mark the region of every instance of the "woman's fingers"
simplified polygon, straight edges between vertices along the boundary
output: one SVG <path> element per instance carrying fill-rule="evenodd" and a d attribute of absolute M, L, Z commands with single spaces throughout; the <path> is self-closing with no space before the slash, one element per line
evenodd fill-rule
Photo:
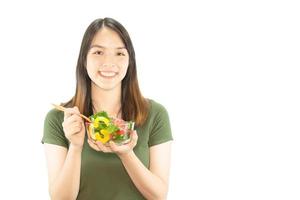
<path fill-rule="evenodd" d="M 130 140 L 128 143 L 121 145 L 117 145 L 115 142 L 111 141 L 109 143 L 110 149 L 114 152 L 118 154 L 122 154 L 127 152 L 131 150 L 136 146 L 138 138 L 138 136 L 136 132 L 137 131 L 131 131 L 130 136 L 131 139 Z"/>
<path fill-rule="evenodd" d="M 79 115 L 75 114 L 70 115 L 68 118 L 64 119 L 64 120 L 66 123 L 70 123 L 76 121 L 82 121 L 82 119 Z"/>
<path fill-rule="evenodd" d="M 101 151 L 107 153 L 111 153 L 112 151 L 109 147 L 104 145 L 102 142 L 98 141 L 94 141 L 90 139 L 86 140 L 88 141 L 88 143 L 90 146 L 91 147 L 95 150 L 97 151 Z"/>
<path fill-rule="evenodd" d="M 110 147 L 113 152 L 118 153 L 121 151 L 123 151 L 121 150 L 125 147 L 122 145 L 119 146 L 115 144 L 115 142 L 111 141 L 110 140 L 109 145 Z"/>
<path fill-rule="evenodd" d="M 129 146 L 133 148 L 135 146 L 136 146 L 138 140 L 138 136 L 136 130 L 132 131 L 131 130 L 130 137 L 131 138 L 129 143 L 128 144 Z"/>
<path fill-rule="evenodd" d="M 98 141 L 95 142 L 99 149 L 104 152 L 107 153 L 112 152 L 112 151 L 109 146 L 104 145 L 102 142 Z"/>
<path fill-rule="evenodd" d="M 89 139 L 87 140 L 89 145 L 90 145 L 90 147 L 97 151 L 101 151 L 99 148 L 92 140 Z"/>
<path fill-rule="evenodd" d="M 80 132 L 82 128 L 81 124 L 79 123 L 74 123 L 74 126 L 71 126 L 70 131 L 74 133 Z"/>
<path fill-rule="evenodd" d="M 83 127 L 83 123 L 77 119 L 75 118 L 73 119 L 68 120 L 70 119 L 68 119 L 62 123 L 62 125 L 65 131 L 69 133 L 72 133 L 73 134 L 81 131 Z"/>
<path fill-rule="evenodd" d="M 68 133 L 72 133 L 79 132 L 81 129 L 82 131 L 82 126 L 83 122 L 82 118 L 76 114 L 73 114 L 68 117 L 65 117 L 64 121 L 63 121 L 62 125 L 65 131 L 70 132 Z"/>
<path fill-rule="evenodd" d="M 75 114 L 78 115 L 80 114 L 79 110 L 76 106 L 72 108 L 66 108 L 64 112 L 64 120 L 65 120 Z"/>

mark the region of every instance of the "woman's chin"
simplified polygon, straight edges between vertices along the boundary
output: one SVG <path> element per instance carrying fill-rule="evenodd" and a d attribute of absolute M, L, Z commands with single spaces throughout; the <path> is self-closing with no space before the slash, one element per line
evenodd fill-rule
<path fill-rule="evenodd" d="M 119 88 L 117 87 L 122 85 L 120 84 L 116 84 L 110 83 L 112 84 L 107 83 L 103 84 L 104 83 L 96 83 L 95 86 L 99 89 L 107 91 L 113 90 L 117 88 Z"/>

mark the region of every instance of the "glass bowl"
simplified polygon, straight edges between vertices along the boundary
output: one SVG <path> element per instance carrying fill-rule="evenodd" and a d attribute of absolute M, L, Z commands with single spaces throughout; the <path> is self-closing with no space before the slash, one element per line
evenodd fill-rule
<path fill-rule="evenodd" d="M 104 144 L 108 143 L 109 141 L 113 141 L 118 145 L 127 144 L 130 140 L 130 130 L 134 130 L 134 122 L 129 121 L 125 121 L 121 119 L 115 118 L 111 118 L 111 120 L 110 121 L 106 123 L 102 122 L 97 123 L 93 122 L 87 122 L 85 123 L 87 132 L 89 137 L 95 141 L 99 141 L 103 143 Z"/>

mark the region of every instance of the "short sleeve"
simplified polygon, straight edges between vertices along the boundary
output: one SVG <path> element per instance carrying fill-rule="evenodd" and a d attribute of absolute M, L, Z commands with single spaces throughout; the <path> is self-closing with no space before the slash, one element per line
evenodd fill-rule
<path fill-rule="evenodd" d="M 45 143 L 53 144 L 61 146 L 68 148 L 69 144 L 69 143 L 66 137 L 65 137 L 62 125 L 63 119 L 63 113 L 60 111 L 59 111 L 52 109 L 47 114 L 45 118 L 44 123 L 43 137 L 41 142 L 44 144 Z"/>
<path fill-rule="evenodd" d="M 163 143 L 168 141 L 173 140 L 171 129 L 170 122 L 169 118 L 168 113 L 164 106 L 160 105 L 162 104 L 155 103 L 154 113 L 153 114 L 155 115 L 149 137 L 148 145 L 151 147 L 152 146 Z"/>

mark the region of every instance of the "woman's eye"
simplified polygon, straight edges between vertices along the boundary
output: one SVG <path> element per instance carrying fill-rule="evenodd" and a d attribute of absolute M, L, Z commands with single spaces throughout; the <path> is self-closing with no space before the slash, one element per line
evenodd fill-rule
<path fill-rule="evenodd" d="M 119 56 L 125 56 L 125 53 L 122 53 L 120 52 L 116 54 Z"/>
<path fill-rule="evenodd" d="M 101 51 L 97 51 L 93 54 L 99 55 L 103 55 L 103 52 Z"/>

